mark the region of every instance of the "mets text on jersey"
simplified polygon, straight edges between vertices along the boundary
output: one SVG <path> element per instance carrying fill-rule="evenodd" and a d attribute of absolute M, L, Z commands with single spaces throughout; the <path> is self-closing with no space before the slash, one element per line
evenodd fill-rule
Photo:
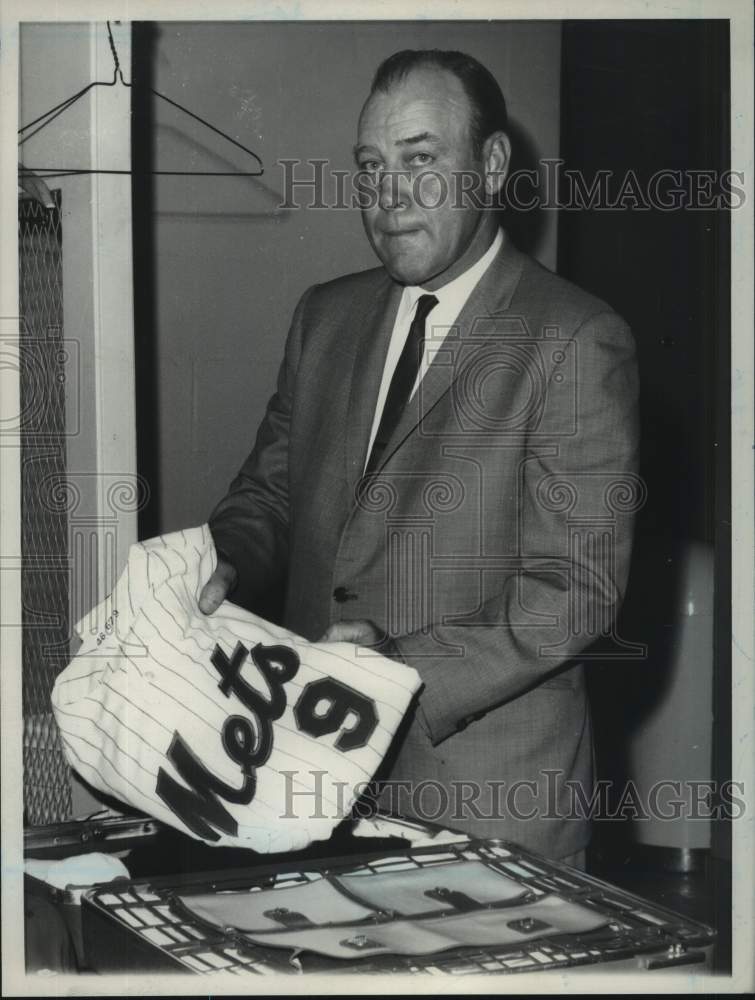
<path fill-rule="evenodd" d="M 155 791 L 187 828 L 205 841 L 220 840 L 219 830 L 230 836 L 237 836 L 238 823 L 221 802 L 247 805 L 253 800 L 256 789 L 256 770 L 266 764 L 273 749 L 275 737 L 274 723 L 281 718 L 287 706 L 285 684 L 297 674 L 301 662 L 295 650 L 283 644 L 265 645 L 258 643 L 249 649 L 239 641 L 229 657 L 217 643 L 209 659 L 220 676 L 218 687 L 227 698 L 235 694 L 249 715 L 229 714 L 222 727 L 220 736 L 224 751 L 240 768 L 243 783 L 237 788 L 221 780 L 205 766 L 178 730 L 174 731 L 166 756 L 187 786 L 178 783 L 162 766 L 158 772 Z M 378 724 L 379 718 L 375 702 L 347 685 L 331 677 L 323 677 L 305 685 L 292 711 L 298 730 L 315 739 L 338 732 L 350 718 L 353 723 L 341 731 L 335 742 L 336 749 L 345 752 L 365 746 Z M 266 685 L 269 697 L 265 697 L 243 678 L 242 668 L 250 658 Z"/>

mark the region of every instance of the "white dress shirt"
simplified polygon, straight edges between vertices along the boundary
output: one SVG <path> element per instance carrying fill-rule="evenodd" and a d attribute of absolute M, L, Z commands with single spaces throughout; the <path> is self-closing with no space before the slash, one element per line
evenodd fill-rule
<path fill-rule="evenodd" d="M 419 298 L 425 294 L 433 294 L 439 300 L 430 313 L 426 322 L 426 332 L 423 356 L 410 398 L 412 398 L 433 359 L 477 284 L 492 262 L 503 243 L 503 231 L 499 228 L 491 245 L 482 257 L 458 277 L 431 293 L 419 286 L 405 286 L 398 308 L 390 340 L 381 382 L 367 452 L 367 461 L 371 452 L 393 375 L 407 338 Z"/>

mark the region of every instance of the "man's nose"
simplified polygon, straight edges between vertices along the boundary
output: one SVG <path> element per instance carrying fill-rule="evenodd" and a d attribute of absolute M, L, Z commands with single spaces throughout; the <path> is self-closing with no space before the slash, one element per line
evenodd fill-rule
<path fill-rule="evenodd" d="M 410 175 L 408 171 L 384 171 L 381 175 L 379 185 L 379 206 L 385 211 L 389 211 L 408 207 L 411 201 L 411 192 Z"/>

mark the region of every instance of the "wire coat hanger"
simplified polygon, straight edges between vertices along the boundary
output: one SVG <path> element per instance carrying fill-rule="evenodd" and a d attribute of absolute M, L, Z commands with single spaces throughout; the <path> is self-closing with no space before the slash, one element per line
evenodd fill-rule
<path fill-rule="evenodd" d="M 106 22 L 109 42 L 114 62 L 114 73 L 112 81 L 94 81 L 20 128 L 18 132 L 20 146 L 45 128 L 94 88 L 99 86 L 110 87 L 115 86 L 119 80 L 124 87 L 131 88 L 134 83 L 125 81 L 120 64 L 109 21 Z M 254 158 L 259 165 L 259 169 L 251 172 L 237 171 L 183 171 L 153 170 L 144 172 L 153 175 L 176 176 L 205 176 L 209 177 L 238 176 L 254 177 L 263 175 L 264 167 L 261 158 L 254 152 L 197 114 L 170 98 L 151 88 L 145 88 L 148 92 L 185 114 Z M 19 164 L 19 175 L 30 174 L 44 178 L 69 176 L 99 174 L 132 174 L 133 170 L 101 169 L 62 167 L 29 167 Z M 27 135 L 22 134 L 35 126 L 39 126 Z"/>

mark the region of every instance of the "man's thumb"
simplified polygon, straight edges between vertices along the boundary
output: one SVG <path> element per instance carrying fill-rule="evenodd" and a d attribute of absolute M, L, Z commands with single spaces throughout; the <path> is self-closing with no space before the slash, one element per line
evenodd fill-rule
<path fill-rule="evenodd" d="M 199 601 L 199 608 L 202 613 L 208 615 L 213 613 L 223 602 L 236 581 L 236 571 L 227 561 L 221 560 L 207 583 L 202 590 Z"/>

